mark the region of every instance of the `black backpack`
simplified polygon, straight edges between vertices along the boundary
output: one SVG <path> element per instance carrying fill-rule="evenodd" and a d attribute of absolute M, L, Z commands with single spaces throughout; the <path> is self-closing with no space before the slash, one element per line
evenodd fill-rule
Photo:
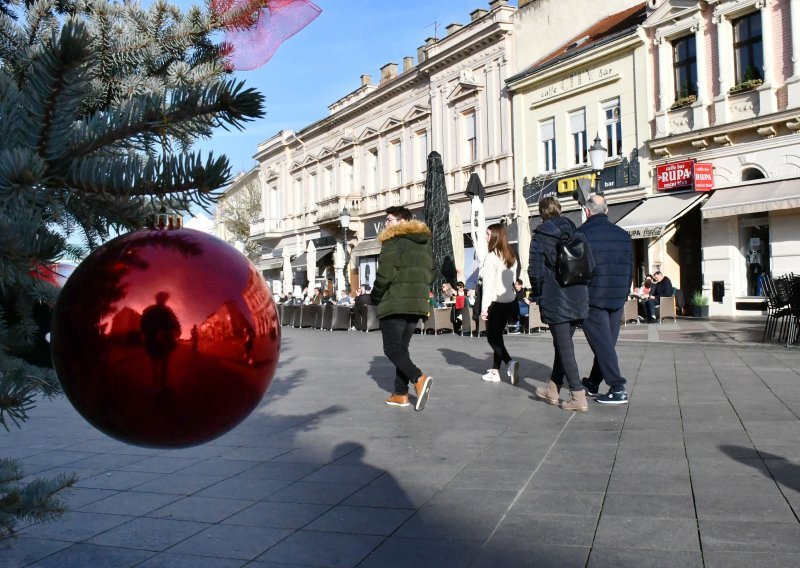
<path fill-rule="evenodd" d="M 580 284 L 584 285 L 588 284 L 594 274 L 595 262 L 588 241 L 583 233 L 576 232 L 571 235 L 563 231 L 556 245 L 556 253 L 555 276 L 560 285 L 564 287 Z"/>

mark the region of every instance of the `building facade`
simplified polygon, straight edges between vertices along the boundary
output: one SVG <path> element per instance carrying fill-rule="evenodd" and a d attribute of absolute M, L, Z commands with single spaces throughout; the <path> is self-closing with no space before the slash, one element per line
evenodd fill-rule
<path fill-rule="evenodd" d="M 683 198 L 694 207 L 679 220 L 677 231 L 663 235 L 665 256 L 656 259 L 665 272 L 675 274 L 689 294 L 699 291 L 711 299 L 710 315 L 735 315 L 763 309 L 763 277 L 800 271 L 800 153 L 797 135 L 800 126 L 800 1 L 794 0 L 651 0 L 644 28 L 648 44 L 652 84 L 650 149 L 654 176 L 659 193 Z"/>

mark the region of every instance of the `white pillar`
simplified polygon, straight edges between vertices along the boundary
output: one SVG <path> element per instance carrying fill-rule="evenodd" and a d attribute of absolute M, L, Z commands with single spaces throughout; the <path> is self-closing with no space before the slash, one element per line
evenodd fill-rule
<path fill-rule="evenodd" d="M 695 46 L 697 66 L 697 101 L 692 105 L 693 109 L 693 129 L 704 128 L 708 126 L 708 115 L 705 108 L 707 104 L 708 87 L 707 80 L 709 71 L 707 59 L 703 25 L 699 24 L 692 28 L 695 38 Z"/>
<path fill-rule="evenodd" d="M 790 0 L 790 14 L 791 46 L 792 76 L 786 81 L 788 93 L 788 108 L 795 108 L 800 107 L 800 0 Z"/>
<path fill-rule="evenodd" d="M 496 115 L 496 105 L 491 101 L 498 101 L 500 96 L 499 92 L 500 86 L 496 80 L 495 67 L 492 62 L 488 62 L 484 68 L 484 91 L 483 100 L 485 111 L 482 115 L 481 123 L 475 125 L 478 130 L 480 143 L 486 150 L 485 155 L 480 155 L 480 159 L 489 159 L 494 157 L 498 153 L 496 144 L 497 138 L 496 133 L 498 122 Z M 485 154 L 481 152 L 478 154 Z"/>
<path fill-rule="evenodd" d="M 761 0 L 757 3 L 761 8 L 763 65 L 764 83 L 758 88 L 759 94 L 759 115 L 777 112 L 777 99 L 775 95 L 775 84 L 774 70 L 775 50 L 784 48 L 781 46 L 776 46 L 773 41 L 773 26 L 772 21 L 773 11 L 772 7 L 765 0 Z"/>
<path fill-rule="evenodd" d="M 673 84 L 672 71 L 673 67 L 672 54 L 672 44 L 664 38 L 659 36 L 655 38 L 654 42 L 657 47 L 659 89 L 657 94 L 658 98 L 656 116 L 656 137 L 661 137 L 669 134 L 669 130 L 668 109 L 673 101 Z"/>
<path fill-rule="evenodd" d="M 730 112 L 728 102 L 728 92 L 731 87 L 730 81 L 734 74 L 732 44 L 732 29 L 729 20 L 721 15 L 715 15 L 712 20 L 717 26 L 717 50 L 719 74 L 718 80 L 719 84 L 719 93 L 714 97 L 716 124 L 727 124 L 730 120 Z"/>

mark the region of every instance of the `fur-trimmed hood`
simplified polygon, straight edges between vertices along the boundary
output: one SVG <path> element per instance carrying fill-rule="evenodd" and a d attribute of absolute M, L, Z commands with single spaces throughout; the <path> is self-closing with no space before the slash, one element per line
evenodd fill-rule
<path fill-rule="evenodd" d="M 413 220 L 398 223 L 381 231 L 377 238 L 382 243 L 393 238 L 403 236 L 418 242 L 424 243 L 428 242 L 432 234 L 430 230 L 424 222 Z"/>

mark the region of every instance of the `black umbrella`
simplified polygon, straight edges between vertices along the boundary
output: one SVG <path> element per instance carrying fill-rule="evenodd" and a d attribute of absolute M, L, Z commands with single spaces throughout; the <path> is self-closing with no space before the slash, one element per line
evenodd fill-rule
<path fill-rule="evenodd" d="M 456 272 L 450 227 L 450 212 L 442 160 L 439 153 L 433 151 L 428 155 L 423 216 L 426 224 L 432 232 L 432 249 L 435 269 L 434 290 L 435 297 L 439 302 L 443 301 L 441 287 L 444 282 L 448 282 L 454 287 L 456 283 Z"/>

